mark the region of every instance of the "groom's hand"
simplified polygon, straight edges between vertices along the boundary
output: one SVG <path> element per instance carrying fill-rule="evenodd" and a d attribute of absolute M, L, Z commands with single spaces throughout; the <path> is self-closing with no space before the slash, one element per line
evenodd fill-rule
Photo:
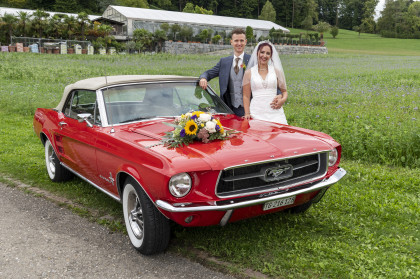
<path fill-rule="evenodd" d="M 205 78 L 201 78 L 203 79 L 200 79 L 199 84 L 202 89 L 205 90 L 207 89 L 207 80 Z"/>

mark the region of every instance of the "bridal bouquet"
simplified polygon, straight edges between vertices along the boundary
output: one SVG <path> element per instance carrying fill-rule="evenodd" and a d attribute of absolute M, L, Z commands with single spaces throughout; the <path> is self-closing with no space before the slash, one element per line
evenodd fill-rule
<path fill-rule="evenodd" d="M 205 143 L 218 139 L 221 140 L 227 140 L 231 134 L 236 133 L 234 130 L 226 131 L 223 127 L 218 119 L 214 118 L 211 114 L 199 111 L 196 111 L 184 114 L 172 123 L 164 123 L 175 128 L 174 130 L 166 133 L 162 140 L 163 144 L 170 147 L 177 147 L 189 144 L 196 140 Z"/>

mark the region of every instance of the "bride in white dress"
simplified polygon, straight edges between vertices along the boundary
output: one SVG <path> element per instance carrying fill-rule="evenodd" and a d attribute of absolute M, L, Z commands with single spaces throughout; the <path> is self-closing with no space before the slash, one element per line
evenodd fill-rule
<path fill-rule="evenodd" d="M 248 64 L 249 69 L 245 72 L 243 80 L 243 98 L 245 114 L 244 119 L 257 119 L 269 121 L 287 125 L 287 121 L 284 112 L 283 106 L 286 101 L 288 96 L 284 74 L 278 54 L 274 47 L 271 43 L 265 41 L 259 43 L 255 49 Z M 281 109 L 274 109 L 274 103 L 277 103 L 277 107 L 281 106 Z M 282 94 L 277 96 L 278 89 Z"/>

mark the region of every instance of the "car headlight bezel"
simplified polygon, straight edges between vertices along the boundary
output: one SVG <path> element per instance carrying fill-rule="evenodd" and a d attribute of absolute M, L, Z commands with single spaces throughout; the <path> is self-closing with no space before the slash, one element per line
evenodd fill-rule
<path fill-rule="evenodd" d="M 185 197 L 190 191 L 192 187 L 192 181 L 191 176 L 187 173 L 183 172 L 185 173 L 180 173 L 173 176 L 171 178 L 169 181 L 168 186 L 170 192 L 174 197 L 179 198 Z"/>
<path fill-rule="evenodd" d="M 329 151 L 328 166 L 330 167 L 334 166 L 337 162 L 338 158 L 338 152 L 337 148 L 335 148 Z"/>

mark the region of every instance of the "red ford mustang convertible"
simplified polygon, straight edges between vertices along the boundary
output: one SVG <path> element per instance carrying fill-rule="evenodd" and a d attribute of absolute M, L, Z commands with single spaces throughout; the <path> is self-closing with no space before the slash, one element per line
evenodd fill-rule
<path fill-rule="evenodd" d="M 61 101 L 55 109 L 38 108 L 34 117 L 34 130 L 45 147 L 45 158 L 48 175 L 54 181 L 63 181 L 69 179 L 75 174 L 118 201 L 122 203 L 127 232 L 133 246 L 143 254 L 161 253 L 168 246 L 170 235 L 170 220 L 185 226 L 196 226 L 225 225 L 230 222 L 284 210 L 296 213 L 305 211 L 314 203 L 319 202 L 328 188 L 342 178 L 346 173 L 339 165 L 342 147 L 329 136 L 323 133 L 296 127 L 257 120 L 245 120 L 236 116 L 211 89 L 201 90 L 195 77 L 165 76 L 110 76 L 82 80 L 66 87 Z M 208 141 L 195 140 L 174 146 L 164 141 L 171 135 L 180 139 L 191 139 L 198 130 Z M 183 119 L 188 119 L 185 130 L 178 128 Z M 219 131 L 220 137 L 212 138 Z"/>

